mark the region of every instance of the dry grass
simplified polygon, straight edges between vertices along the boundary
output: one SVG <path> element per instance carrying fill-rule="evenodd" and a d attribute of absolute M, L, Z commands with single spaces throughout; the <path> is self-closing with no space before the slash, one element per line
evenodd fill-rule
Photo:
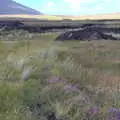
<path fill-rule="evenodd" d="M 42 20 L 40 19 L 45 20 L 62 20 L 63 18 L 63 17 L 51 15 L 0 15 L 0 18 L 24 18 L 35 19 L 39 19 Z"/>
<path fill-rule="evenodd" d="M 87 19 L 92 20 L 96 20 L 109 19 L 120 19 L 120 13 L 110 13 L 112 14 L 108 13 L 110 14 L 102 14 L 90 15 L 86 15 L 76 16 L 72 19 L 75 20 L 83 20 Z"/>
<path fill-rule="evenodd" d="M 76 41 L 54 42 L 53 39 L 55 36 L 51 34 L 39 37 L 39 39 L 29 41 L 29 45 L 26 45 L 26 40 L 22 45 L 18 41 L 18 45 L 11 41 L 12 46 L 9 42 L 1 42 L 0 51 L 1 49 L 0 60 L 1 64 L 0 69 L 0 82 L 1 80 L 0 89 L 0 119 L 11 120 L 52 120 L 47 117 L 53 113 L 53 120 L 59 119 L 64 120 L 109 120 L 105 117 L 110 116 L 108 111 L 110 107 L 120 108 L 119 94 L 120 94 L 119 88 L 120 65 L 119 61 L 120 57 L 120 41 L 103 41 L 105 40 L 97 41 Z M 100 108 L 96 113 L 89 113 L 91 106 Z M 26 78 L 22 79 L 20 77 L 27 74 Z M 31 67 L 32 67 L 32 71 L 26 71 Z M 8 50 L 6 46 L 11 46 Z M 14 52 L 9 52 L 12 48 Z M 17 38 L 19 41 L 20 37 Z"/>
<path fill-rule="evenodd" d="M 87 20 L 85 19 L 94 20 L 111 19 L 120 19 L 120 13 L 110 13 L 108 14 L 101 14 L 91 15 L 87 15 L 73 16 L 69 16 L 65 15 L 67 16 L 63 15 L 64 16 L 60 15 L 22 15 L 24 14 L 20 15 L 0 15 L 0 18 L 5 18 L 3 17 L 7 18 L 5 17 L 10 18 L 31 18 L 35 19 L 33 18 L 38 19 L 40 19 L 47 20 L 45 19 L 50 20 L 61 20 L 65 19 L 80 20 Z"/>

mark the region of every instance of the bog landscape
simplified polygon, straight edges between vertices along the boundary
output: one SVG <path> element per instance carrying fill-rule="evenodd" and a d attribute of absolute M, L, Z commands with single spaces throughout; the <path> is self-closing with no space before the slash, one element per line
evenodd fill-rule
<path fill-rule="evenodd" d="M 35 10 L 24 6 L 11 0 L 3 0 L 2 4 L 0 4 L 0 120 L 120 120 L 120 13 L 109 14 L 78 16 L 46 15 Z"/>

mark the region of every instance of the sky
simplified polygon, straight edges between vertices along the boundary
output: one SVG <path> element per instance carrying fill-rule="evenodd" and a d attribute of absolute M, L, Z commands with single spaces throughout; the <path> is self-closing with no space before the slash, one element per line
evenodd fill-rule
<path fill-rule="evenodd" d="M 111 13 L 120 12 L 120 6 L 119 8 L 120 2 L 120 0 L 15 0 L 15 1 L 27 6 L 28 6 L 37 10 L 45 14 L 56 15 L 81 15 L 94 14 L 107 13 Z"/>

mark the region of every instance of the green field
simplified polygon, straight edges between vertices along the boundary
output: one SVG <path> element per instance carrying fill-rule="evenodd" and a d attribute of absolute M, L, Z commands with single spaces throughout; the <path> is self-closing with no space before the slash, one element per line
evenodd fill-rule
<path fill-rule="evenodd" d="M 111 108 L 116 109 L 120 108 L 120 68 L 120 41 L 107 41 L 103 40 L 99 41 L 75 41 L 55 42 L 54 40 L 57 35 L 55 33 L 39 35 L 39 33 L 33 35 L 33 39 L 30 40 L 26 37 L 24 38 L 20 36 L 16 37 L 16 41 L 4 41 L 4 37 L 0 42 L 0 120 L 113 120 L 108 118 L 113 114 L 115 120 L 119 120 L 115 117 L 116 113 L 111 113 L 107 111 Z"/>

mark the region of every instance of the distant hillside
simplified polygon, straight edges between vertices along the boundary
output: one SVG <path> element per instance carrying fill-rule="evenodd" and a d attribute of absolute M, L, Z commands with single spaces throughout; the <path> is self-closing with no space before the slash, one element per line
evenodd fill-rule
<path fill-rule="evenodd" d="M 112 19 L 120 19 L 120 12 L 116 13 L 114 13 L 102 14 L 90 15 L 86 15 L 76 16 L 72 17 L 73 20 L 83 20 L 87 19 L 92 20 L 99 20 Z"/>
<path fill-rule="evenodd" d="M 0 14 L 3 15 L 8 15 L 21 14 L 36 15 L 43 14 L 38 11 L 33 9 L 20 4 L 12 0 L 0 0 Z"/>
<path fill-rule="evenodd" d="M 60 18 L 61 16 L 62 19 L 66 19 L 67 21 L 67 19 L 76 20 L 107 20 L 108 18 L 108 20 L 112 19 L 110 20 L 115 19 L 120 19 L 120 12 L 116 13 L 110 13 L 102 14 L 98 14 L 84 15 L 52 15 Z"/>

